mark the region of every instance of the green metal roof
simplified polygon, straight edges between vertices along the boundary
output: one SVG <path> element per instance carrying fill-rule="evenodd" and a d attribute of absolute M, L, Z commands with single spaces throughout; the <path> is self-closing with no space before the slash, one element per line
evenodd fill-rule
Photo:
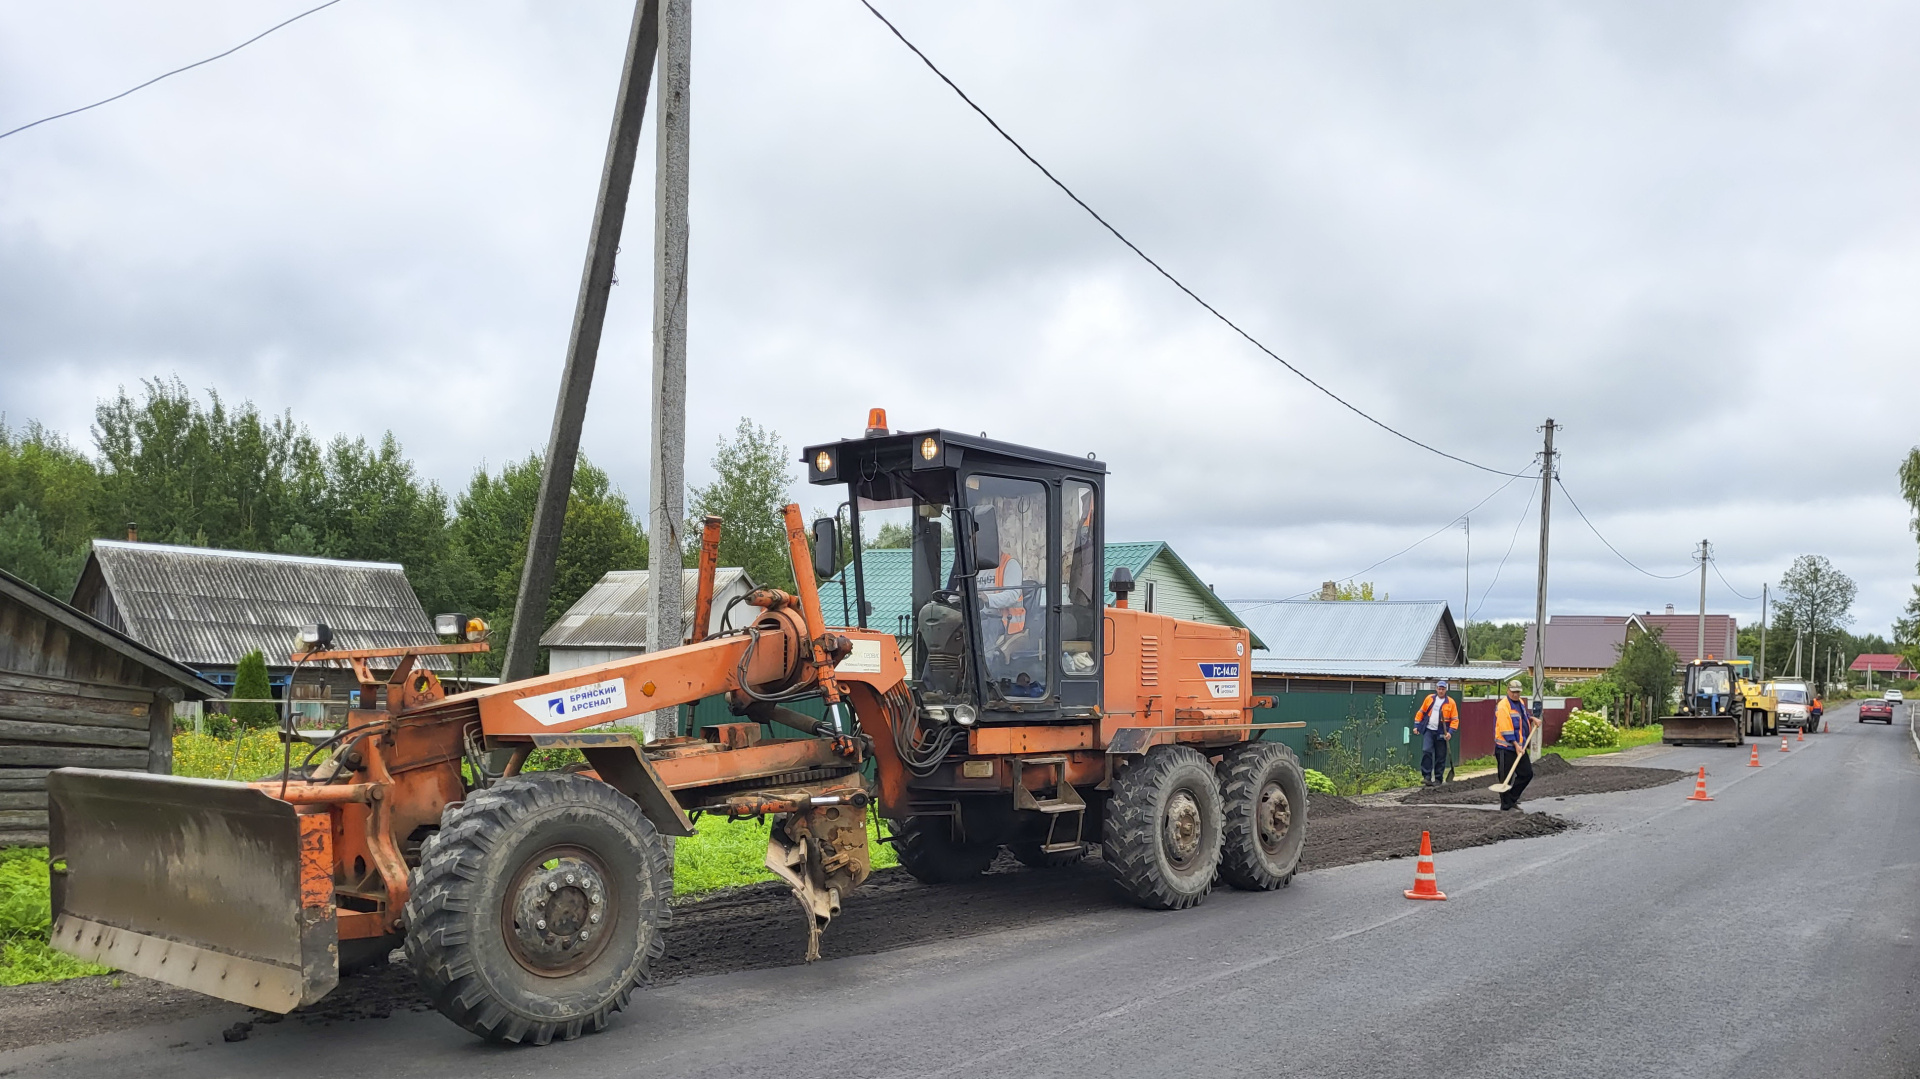
<path fill-rule="evenodd" d="M 867 600 L 873 606 L 867 622 L 871 628 L 903 635 L 908 631 L 912 605 L 911 550 L 903 548 L 877 549 L 864 550 L 861 561 Z M 1110 581 L 1113 570 L 1124 565 L 1137 580 L 1151 563 L 1162 556 L 1167 569 L 1186 578 L 1221 623 L 1242 628 L 1246 624 L 1162 541 L 1108 543 L 1105 547 L 1106 572 Z M 850 567 L 820 586 L 823 611 L 830 625 L 854 625 L 852 573 Z M 952 548 L 942 550 L 942 577 L 952 568 Z M 1104 602 L 1111 606 L 1115 598 L 1109 589 Z M 1264 647 L 1256 635 L 1251 646 Z"/>

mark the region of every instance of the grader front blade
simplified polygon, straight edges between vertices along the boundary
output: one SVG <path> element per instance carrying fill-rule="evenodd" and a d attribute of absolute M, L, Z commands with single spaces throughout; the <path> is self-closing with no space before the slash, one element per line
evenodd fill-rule
<path fill-rule="evenodd" d="M 319 999 L 337 984 L 338 971 L 329 816 L 303 813 L 266 792 L 243 784 L 70 767 L 52 772 L 48 779 L 53 913 L 52 944 L 61 952 L 241 1004 L 282 1013 Z"/>

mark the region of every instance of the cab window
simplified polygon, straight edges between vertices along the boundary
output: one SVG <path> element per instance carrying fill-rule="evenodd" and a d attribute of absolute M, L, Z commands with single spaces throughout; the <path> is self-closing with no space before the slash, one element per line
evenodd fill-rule
<path fill-rule="evenodd" d="M 967 479 L 967 507 L 981 536 L 992 535 L 997 541 L 997 551 L 976 550 L 981 559 L 974 579 L 983 671 L 990 695 L 1012 702 L 1045 698 L 1048 690 L 1047 625 L 1050 567 L 1046 486 L 1038 481 L 982 475 Z"/>
<path fill-rule="evenodd" d="M 1062 587 L 1060 620 L 1061 646 L 1061 673 L 1067 676 L 1087 676 L 1096 673 L 1098 652 L 1095 646 L 1095 632 L 1098 625 L 1100 588 L 1094 523 L 1096 519 L 1095 490 L 1086 481 L 1068 480 L 1061 485 L 1060 578 Z"/>

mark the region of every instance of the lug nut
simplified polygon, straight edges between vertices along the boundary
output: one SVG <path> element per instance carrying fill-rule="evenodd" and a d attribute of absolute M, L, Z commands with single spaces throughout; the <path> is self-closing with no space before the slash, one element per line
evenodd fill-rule
<path fill-rule="evenodd" d="M 590 916 L 590 923 L 597 924 L 601 919 L 601 914 L 598 912 L 593 912 Z"/>
<path fill-rule="evenodd" d="M 593 905 L 598 905 L 601 901 L 601 896 L 597 893 L 590 895 L 590 903 Z"/>
<path fill-rule="evenodd" d="M 574 885 L 576 882 L 576 876 L 570 872 L 565 878 L 568 885 Z"/>
<path fill-rule="evenodd" d="M 588 941 L 590 937 L 590 932 L 583 929 L 579 935 L 582 942 Z"/>
<path fill-rule="evenodd" d="M 559 886 L 557 882 L 553 881 L 549 881 L 547 884 L 547 888 L 549 892 L 557 892 Z"/>
<path fill-rule="evenodd" d="M 536 928 L 540 930 L 544 930 L 547 928 L 547 924 L 544 919 L 536 920 Z"/>

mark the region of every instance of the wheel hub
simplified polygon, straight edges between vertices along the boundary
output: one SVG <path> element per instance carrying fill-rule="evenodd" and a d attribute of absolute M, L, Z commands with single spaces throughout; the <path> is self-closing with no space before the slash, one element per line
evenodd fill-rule
<path fill-rule="evenodd" d="M 557 977 L 573 973 L 588 965 L 603 950 L 613 927 L 606 870 L 591 853 L 575 848 L 561 848 L 540 852 L 518 873 L 504 898 L 505 941 L 516 961 L 535 974 Z"/>
<path fill-rule="evenodd" d="M 1183 867 L 1192 861 L 1199 849 L 1202 829 L 1202 815 L 1197 801 L 1189 791 L 1179 790 L 1168 799 L 1163 828 L 1164 843 L 1171 861 Z"/>
<path fill-rule="evenodd" d="M 1256 813 L 1256 824 L 1261 847 L 1270 854 L 1277 853 L 1291 827 L 1291 803 L 1278 784 L 1270 783 L 1262 788 Z"/>

